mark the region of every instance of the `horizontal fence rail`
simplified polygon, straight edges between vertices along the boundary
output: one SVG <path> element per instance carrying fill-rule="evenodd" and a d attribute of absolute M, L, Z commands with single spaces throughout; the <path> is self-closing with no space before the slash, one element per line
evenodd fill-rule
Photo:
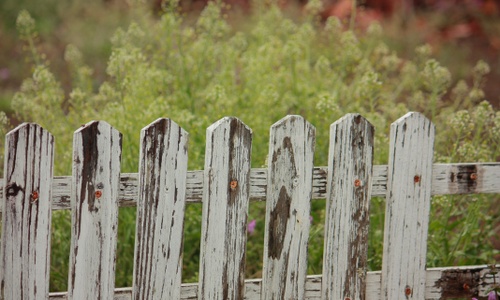
<path fill-rule="evenodd" d="M 425 299 L 430 300 L 451 299 L 464 298 L 468 299 L 478 294 L 484 296 L 500 281 L 500 274 L 493 274 L 494 271 L 490 266 L 482 265 L 480 266 L 452 267 L 442 268 L 430 268 L 426 271 L 425 294 Z M 387 300 L 380 296 L 381 290 L 381 271 L 367 272 L 366 283 L 366 300 Z M 320 299 L 322 280 L 322 275 L 311 275 L 307 277 L 304 300 Z M 252 300 L 261 299 L 261 289 L 262 279 L 245 280 L 245 299 Z M 181 294 L 180 299 L 187 300 L 191 300 L 198 299 L 198 283 L 188 283 L 181 286 Z M 132 288 L 116 288 L 115 293 L 114 300 L 128 300 L 132 299 Z M 49 294 L 51 300 L 67 300 L 67 293 L 63 292 Z M 497 264 L 496 269 L 500 268 Z"/>
<path fill-rule="evenodd" d="M 500 163 L 491 162 L 487 163 L 467 163 L 433 164 L 432 173 L 431 196 L 444 195 L 475 194 L 495 194 L 500 193 L 500 185 L 498 181 L 500 177 Z M 63 210 L 70 209 L 70 202 L 72 185 L 70 176 L 55 176 L 52 185 L 52 210 Z M 121 173 L 120 180 L 119 203 L 120 207 L 136 206 L 138 194 L 138 173 Z M 250 172 L 250 199 L 254 201 L 265 201 L 267 189 L 267 169 L 261 168 L 252 168 Z M 186 188 L 186 203 L 201 203 L 203 188 L 203 170 L 187 171 Z M 387 183 L 388 165 L 374 165 L 372 179 L 372 197 L 385 197 L 387 192 Z M 312 200 L 326 199 L 326 183 L 328 171 L 327 167 L 320 166 L 313 168 L 313 189 Z M 0 197 L 3 197 L 4 187 L 4 181 L 0 178 Z"/>
<path fill-rule="evenodd" d="M 288 116 L 271 126 L 267 168 L 251 168 L 252 130 L 236 117 L 225 117 L 208 127 L 204 171 L 187 171 L 188 133 L 170 119 L 160 118 L 141 131 L 139 173 L 121 174 L 122 135 L 107 122 L 92 121 L 74 132 L 72 176 L 53 177 L 54 137 L 37 124 L 25 123 L 6 134 L 4 177 L 0 182 L 2 229 L 0 256 L 0 299 L 201 299 L 339 299 L 343 300 L 444 299 L 483 297 L 500 281 L 499 266 L 472 266 L 426 269 L 427 236 L 431 196 L 438 195 L 500 193 L 500 163 L 433 164 L 434 125 L 420 113 L 409 113 L 391 124 L 389 165 L 373 165 L 374 127 L 359 114 L 348 114 L 331 125 L 328 167 L 314 167 L 313 160 L 315 150 L 316 128 L 300 116 Z M 52 210 L 71 209 L 72 220 L 68 292 L 49 294 L 50 239 Z M 114 289 L 119 206 L 137 206 L 133 280 L 133 287 Z M 182 283 L 182 256 L 185 206 L 190 203 L 202 203 L 202 221 L 199 274 L 199 283 Z M 266 201 L 262 279 L 245 280 L 248 209 L 251 201 Z M 323 274 L 307 276 L 310 204 L 313 199 L 326 199 Z M 386 205 L 382 271 L 367 273 L 371 197 L 385 197 Z"/>

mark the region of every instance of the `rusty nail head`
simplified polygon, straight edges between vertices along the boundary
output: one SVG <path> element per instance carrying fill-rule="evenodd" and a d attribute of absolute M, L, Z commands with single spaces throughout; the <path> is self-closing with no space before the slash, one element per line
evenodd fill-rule
<path fill-rule="evenodd" d="M 39 196 L 38 192 L 37 191 L 33 191 L 35 192 L 32 192 L 31 197 L 32 202 L 36 202 L 38 200 Z"/>
<path fill-rule="evenodd" d="M 471 173 L 470 176 L 471 181 L 472 180 L 476 180 L 477 178 L 477 173 Z"/>
<path fill-rule="evenodd" d="M 102 195 L 102 191 L 98 190 L 95 192 L 95 197 L 98 198 L 100 198 Z"/>
<path fill-rule="evenodd" d="M 419 183 L 421 178 L 420 177 L 419 175 L 415 175 L 414 178 L 414 183 Z"/>
<path fill-rule="evenodd" d="M 405 289 L 405 293 L 406 297 L 410 297 L 408 296 L 412 295 L 412 288 L 411 290 L 410 286 L 406 286 Z"/>
<path fill-rule="evenodd" d="M 465 291 L 469 291 L 470 290 L 470 286 L 466 283 L 464 283 L 463 286 L 463 288 Z"/>
<path fill-rule="evenodd" d="M 352 300 L 348 297 L 347 297 L 343 300 Z"/>
<path fill-rule="evenodd" d="M 232 180 L 230 183 L 230 188 L 234 190 L 237 186 L 238 184 L 239 183 L 235 180 Z"/>
<path fill-rule="evenodd" d="M 360 187 L 361 185 L 361 180 L 357 179 L 354 181 L 355 188 L 356 187 Z"/>

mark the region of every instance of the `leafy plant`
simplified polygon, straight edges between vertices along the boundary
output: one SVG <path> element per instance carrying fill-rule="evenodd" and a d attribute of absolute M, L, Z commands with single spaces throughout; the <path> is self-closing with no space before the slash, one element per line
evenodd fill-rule
<path fill-rule="evenodd" d="M 382 41 L 383 32 L 379 25 L 374 24 L 364 33 L 345 30 L 339 20 L 330 17 L 324 24 L 318 21 L 318 2 L 310 2 L 304 20 L 295 21 L 287 17 L 276 5 L 257 2 L 250 17 L 237 26 L 226 20 L 223 4 L 210 2 L 194 23 L 184 19 L 173 1 L 159 19 L 141 18 L 126 29 L 118 29 L 112 39 L 112 50 L 107 66 L 107 79 L 96 89 L 92 83 L 92 71 L 76 46 L 68 45 L 65 57 L 71 71 L 71 91 L 66 94 L 50 70 L 47 61 L 29 41 L 34 34 L 29 15 L 23 12 L 18 23 L 23 39 L 32 51 L 34 66 L 33 76 L 25 81 L 14 98 L 13 107 L 19 119 L 37 122 L 56 136 L 56 173 L 68 175 L 71 169 L 72 130 L 93 119 L 104 119 L 123 133 L 122 172 L 137 172 L 140 129 L 159 117 L 170 117 L 190 133 L 189 167 L 194 170 L 203 168 L 206 127 L 225 115 L 236 115 L 254 131 L 252 166 L 265 166 L 270 125 L 288 114 L 299 114 L 318 127 L 315 165 L 326 165 L 329 125 L 347 112 L 360 112 L 376 127 L 375 164 L 386 164 L 388 155 L 388 132 L 390 123 L 411 110 L 421 111 L 433 120 L 437 126 L 436 161 L 479 161 L 496 160 L 500 130 L 500 115 L 486 102 L 476 105 L 482 98 L 480 92 L 482 77 L 488 69 L 483 64 L 474 69 L 474 86 L 470 88 L 460 81 L 450 94 L 447 90 L 452 83 L 450 72 L 431 57 L 428 45 L 417 48 L 414 61 L 402 59 Z M 499 200 L 477 195 L 475 205 L 466 205 L 467 201 L 452 197 L 441 197 L 434 200 L 429 249 L 429 266 L 490 260 L 495 252 L 487 238 L 493 231 L 493 220 L 499 216 L 486 211 Z M 135 217 L 133 208 L 120 212 L 117 286 L 131 285 Z M 187 208 L 186 215 L 183 278 L 188 281 L 197 280 L 201 210 L 196 204 Z M 69 236 L 61 233 L 69 226 L 66 212 L 54 217 L 53 260 L 51 290 L 64 290 L 66 277 Z M 252 205 L 249 220 L 257 220 L 254 234 L 249 237 L 248 276 L 258 276 L 262 261 L 264 205 Z M 381 269 L 384 199 L 374 199 L 371 205 L 370 268 Z M 324 212 L 324 201 L 315 201 L 313 205 L 309 273 L 321 271 Z M 443 247 L 451 250 L 444 255 Z"/>

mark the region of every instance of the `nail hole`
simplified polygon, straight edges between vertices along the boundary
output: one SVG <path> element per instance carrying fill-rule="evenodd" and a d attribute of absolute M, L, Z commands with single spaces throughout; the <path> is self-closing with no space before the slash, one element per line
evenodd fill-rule
<path fill-rule="evenodd" d="M 35 192 L 32 192 L 31 197 L 31 201 L 32 203 L 38 201 L 39 195 L 37 191 L 33 191 Z"/>
<path fill-rule="evenodd" d="M 235 180 L 234 180 L 230 182 L 230 188 L 234 190 L 238 186 L 238 182 Z"/>
<path fill-rule="evenodd" d="M 412 289 L 408 286 L 406 286 L 405 291 L 405 295 L 408 297 L 412 295 Z"/>

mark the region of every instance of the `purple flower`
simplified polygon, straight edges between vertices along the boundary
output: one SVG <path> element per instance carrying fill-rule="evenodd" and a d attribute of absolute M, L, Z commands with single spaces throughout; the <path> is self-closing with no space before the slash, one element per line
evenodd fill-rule
<path fill-rule="evenodd" d="M 251 221 L 250 221 L 247 226 L 247 230 L 249 234 L 253 234 L 255 230 L 256 226 L 256 221 L 255 219 Z"/>
<path fill-rule="evenodd" d="M 488 300 L 497 300 L 496 293 L 495 291 L 491 291 L 488 295 Z"/>
<path fill-rule="evenodd" d="M 4 68 L 0 69 L 0 79 L 3 80 L 7 80 L 10 76 L 10 72 L 8 68 Z"/>
<path fill-rule="evenodd" d="M 491 291 L 488 295 L 488 300 L 497 300 L 496 292 L 495 291 Z M 479 300 L 476 298 L 472 298 L 472 300 Z"/>

